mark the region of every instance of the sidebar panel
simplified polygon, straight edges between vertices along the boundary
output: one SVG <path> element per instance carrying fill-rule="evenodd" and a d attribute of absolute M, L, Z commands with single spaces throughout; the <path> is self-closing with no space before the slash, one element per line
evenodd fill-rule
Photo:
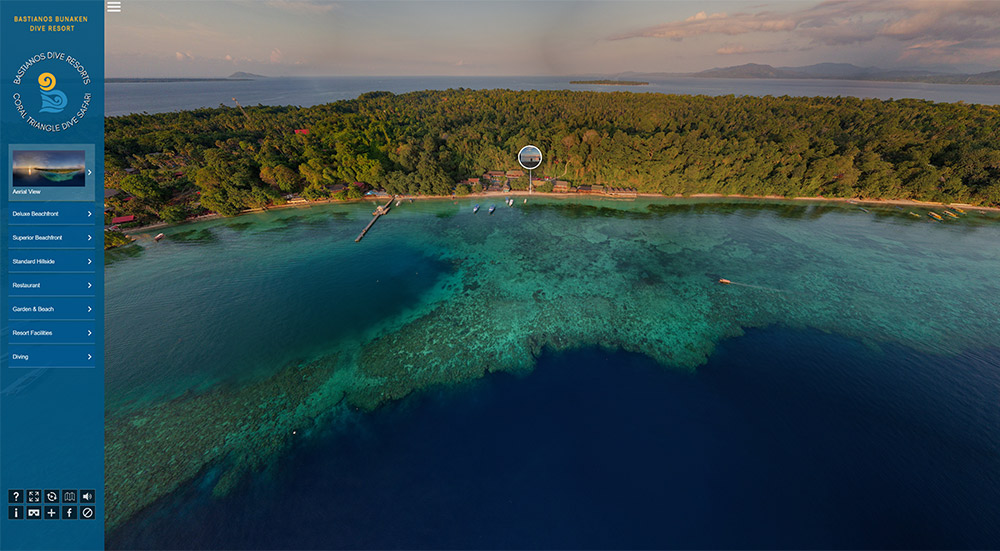
<path fill-rule="evenodd" d="M 103 259 L 104 3 L 95 1 L 0 1 L 0 126 L 2 133 L 0 164 L 4 190 L 0 195 L 3 231 L 0 384 L 0 484 L 5 502 L 0 522 L 0 549 L 103 549 L 104 540 L 104 298 Z"/>

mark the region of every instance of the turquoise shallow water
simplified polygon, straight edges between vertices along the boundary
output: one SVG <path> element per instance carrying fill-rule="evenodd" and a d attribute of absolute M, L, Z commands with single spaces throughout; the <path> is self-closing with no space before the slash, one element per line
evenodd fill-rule
<path fill-rule="evenodd" d="M 1000 343 L 999 303 L 1000 225 L 978 213 L 942 223 L 913 218 L 891 207 L 865 213 L 853 206 L 746 202 L 652 201 L 619 202 L 535 198 L 487 216 L 488 200 L 406 202 L 379 221 L 360 245 L 353 240 L 370 217 L 370 203 L 283 210 L 172 227 L 158 244 L 145 235 L 137 246 L 109 253 L 107 271 L 107 439 L 109 528 L 213 465 L 225 471 L 216 493 L 224 495 L 244 471 L 256 469 L 280 456 L 293 430 L 306 430 L 340 405 L 366 409 L 432 384 L 474 380 L 488 371 L 529 370 L 543 351 L 597 346 L 641 353 L 672 369 L 693 370 L 706 362 L 718 343 L 751 327 L 779 326 L 828 332 L 861 340 L 874 351 L 891 342 L 943 360 L 985 344 Z M 484 204 L 479 214 L 470 212 L 475 201 Z M 723 276 L 735 285 L 719 285 Z"/>

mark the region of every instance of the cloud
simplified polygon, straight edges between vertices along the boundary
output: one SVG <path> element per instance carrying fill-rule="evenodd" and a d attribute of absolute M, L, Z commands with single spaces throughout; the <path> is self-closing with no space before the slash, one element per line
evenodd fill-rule
<path fill-rule="evenodd" d="M 724 55 L 733 55 L 756 54 L 782 52 L 788 51 L 788 48 L 775 48 L 759 47 L 755 48 L 746 46 L 742 44 L 725 44 L 714 52 L 717 54 Z"/>
<path fill-rule="evenodd" d="M 284 56 L 280 49 L 275 48 L 271 52 L 269 58 L 270 62 L 276 64 L 283 62 Z"/>
<path fill-rule="evenodd" d="M 337 4 L 328 2 L 301 0 L 267 0 L 266 5 L 270 7 L 298 15 L 316 15 L 330 12 L 337 7 Z"/>
<path fill-rule="evenodd" d="M 703 11 L 686 18 L 611 36 L 609 40 L 625 40 L 637 38 L 655 38 L 679 41 L 692 37 L 707 35 L 739 36 L 754 33 L 782 34 L 816 45 L 834 46 L 869 42 L 881 38 L 899 43 L 911 57 L 933 52 L 938 55 L 947 51 L 987 52 L 1000 47 L 1000 0 L 827 0 L 811 6 L 785 12 L 768 11 L 709 14 Z M 715 52 L 724 55 L 768 52 L 766 47 L 757 52 L 739 45 L 724 45 Z"/>
<path fill-rule="evenodd" d="M 736 14 L 729 16 L 724 13 L 716 13 L 709 15 L 705 12 L 700 12 L 681 21 L 664 24 L 612 37 L 612 41 L 640 37 L 663 38 L 679 40 L 689 37 L 706 34 L 715 34 L 736 35 L 759 31 L 764 32 L 786 31 L 793 30 L 796 25 L 796 21 L 787 17 L 778 17 L 772 12 L 763 12 L 756 14 Z"/>
<path fill-rule="evenodd" d="M 930 40 L 909 45 L 899 56 L 899 60 L 914 60 L 927 63 L 952 64 L 964 63 L 972 61 L 995 65 L 996 60 L 1000 59 L 1000 45 L 994 41 L 982 40 L 957 41 L 953 40 Z"/>
<path fill-rule="evenodd" d="M 176 59 L 179 61 L 189 61 L 194 59 L 194 56 L 189 52 L 183 52 L 177 51 L 175 54 Z"/>

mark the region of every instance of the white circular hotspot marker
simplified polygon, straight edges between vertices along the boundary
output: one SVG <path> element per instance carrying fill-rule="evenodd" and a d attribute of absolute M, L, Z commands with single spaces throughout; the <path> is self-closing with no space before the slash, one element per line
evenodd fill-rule
<path fill-rule="evenodd" d="M 524 169 L 531 170 L 536 168 L 541 164 L 542 156 L 540 149 L 533 145 L 528 145 L 523 147 L 522 147 L 518 154 L 518 162 Z"/>

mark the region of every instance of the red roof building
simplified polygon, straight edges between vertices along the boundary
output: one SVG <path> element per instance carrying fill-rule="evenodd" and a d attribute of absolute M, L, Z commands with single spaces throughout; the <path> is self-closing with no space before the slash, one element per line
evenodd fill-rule
<path fill-rule="evenodd" d="M 129 215 L 125 216 L 121 216 L 112 218 L 112 223 L 115 224 L 130 222 L 135 220 L 135 215 Z"/>

